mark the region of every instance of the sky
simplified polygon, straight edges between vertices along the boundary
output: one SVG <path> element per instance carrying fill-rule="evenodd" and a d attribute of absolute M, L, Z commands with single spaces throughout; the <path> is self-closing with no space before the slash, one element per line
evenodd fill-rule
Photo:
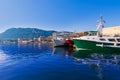
<path fill-rule="evenodd" d="M 100 15 L 102 15 L 104 20 L 106 21 L 105 26 L 106 27 L 119 26 L 120 24 L 120 0 L 0 0 L 0 32 L 2 32 L 9 28 L 17 28 L 21 27 L 26 28 L 26 27 L 31 28 L 37 28 L 47 30 L 66 31 L 75 31 L 77 32 L 89 30 L 96 30 L 97 20 L 99 20 Z"/>

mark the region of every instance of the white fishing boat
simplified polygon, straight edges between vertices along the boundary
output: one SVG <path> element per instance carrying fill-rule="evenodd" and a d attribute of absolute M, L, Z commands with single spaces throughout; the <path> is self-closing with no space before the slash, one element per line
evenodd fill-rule
<path fill-rule="evenodd" d="M 53 35 L 53 39 L 52 40 L 55 47 L 68 46 L 68 44 L 66 42 L 66 36 L 62 35 L 64 34 L 59 34 L 55 33 Z"/>
<path fill-rule="evenodd" d="M 55 38 L 57 39 L 53 39 L 54 46 L 57 46 L 55 47 L 60 46 L 67 46 L 66 42 L 66 38 L 65 37 L 61 35 L 60 37 L 60 35 Z"/>
<path fill-rule="evenodd" d="M 55 47 L 73 47 L 74 43 L 70 37 L 70 34 L 72 33 L 66 33 L 62 32 L 64 33 L 60 33 L 56 34 L 58 33 L 53 33 L 53 39 L 52 40 Z"/>

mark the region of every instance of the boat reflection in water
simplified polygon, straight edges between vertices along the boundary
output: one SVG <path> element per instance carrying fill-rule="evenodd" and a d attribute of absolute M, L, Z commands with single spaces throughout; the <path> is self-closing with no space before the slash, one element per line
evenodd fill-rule
<path fill-rule="evenodd" d="M 101 80 L 104 80 L 108 75 L 106 75 L 107 71 L 105 70 L 113 69 L 111 68 L 118 69 L 120 68 L 120 54 L 118 53 L 110 53 L 109 51 L 107 52 L 96 52 L 88 50 L 73 51 L 73 49 L 69 48 L 54 48 L 54 50 L 52 56 L 53 54 L 56 55 L 56 54 L 59 55 L 61 57 L 70 57 L 70 55 L 73 59 L 73 63 L 80 66 L 85 65 L 87 65 L 89 69 L 93 71 L 96 76 Z M 109 72 L 107 73 L 109 74 Z"/>
<path fill-rule="evenodd" d="M 72 47 L 68 48 L 58 47 L 54 48 L 53 49 L 52 55 L 55 55 L 56 54 L 62 57 L 68 56 L 72 56 L 73 54 L 73 48 Z"/>
<path fill-rule="evenodd" d="M 90 69 L 95 70 L 97 72 L 97 76 L 100 77 L 98 78 L 103 80 L 105 76 L 104 71 L 106 66 L 107 68 L 106 69 L 110 67 L 110 66 L 114 66 L 115 67 L 120 68 L 120 54 L 118 53 L 103 52 L 102 53 L 98 52 L 94 52 L 89 50 L 83 50 L 79 51 L 76 51 L 73 56 L 74 56 L 74 60 L 76 63 L 80 63 L 84 64 L 89 65 Z"/>
<path fill-rule="evenodd" d="M 102 80 L 119 80 L 120 72 L 120 55 L 119 53 L 103 52 L 97 52 L 88 50 L 75 51 L 71 48 L 52 48 L 52 46 L 48 44 L 30 43 L 24 44 L 26 43 L 20 44 L 15 43 L 10 44 L 6 43 L 8 44 L 0 44 L 0 74 L 1 72 L 0 76 L 1 80 Z"/>

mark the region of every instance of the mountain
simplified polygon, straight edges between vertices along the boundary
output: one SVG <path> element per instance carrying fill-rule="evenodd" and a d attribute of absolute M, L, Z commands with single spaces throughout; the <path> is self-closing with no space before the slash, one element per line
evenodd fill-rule
<path fill-rule="evenodd" d="M 47 36 L 45 37 L 50 36 L 55 32 L 57 31 L 48 31 L 35 28 L 11 28 L 9 29 L 4 32 L 0 34 L 0 40 L 16 40 L 18 38 L 36 38 L 42 36 Z"/>

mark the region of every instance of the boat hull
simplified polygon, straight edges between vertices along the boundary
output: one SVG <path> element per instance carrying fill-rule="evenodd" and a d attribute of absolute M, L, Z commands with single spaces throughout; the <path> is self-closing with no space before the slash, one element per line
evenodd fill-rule
<path fill-rule="evenodd" d="M 54 48 L 55 47 L 65 47 L 70 46 L 63 40 L 59 40 L 53 39 Z"/>
<path fill-rule="evenodd" d="M 66 40 L 66 44 L 70 45 L 69 46 L 69 47 L 73 47 L 74 43 L 73 40 L 67 39 Z"/>
<path fill-rule="evenodd" d="M 107 50 L 115 52 L 118 51 L 120 51 L 120 46 L 119 48 L 117 47 L 118 48 L 114 47 L 109 47 L 103 46 L 99 46 L 97 45 L 106 44 L 106 43 L 105 43 L 98 42 L 85 40 L 77 39 L 73 39 L 75 46 L 77 50 L 88 50 L 101 51 L 107 51 Z M 111 43 L 107 43 L 107 44 L 107 45 L 111 45 Z"/>

